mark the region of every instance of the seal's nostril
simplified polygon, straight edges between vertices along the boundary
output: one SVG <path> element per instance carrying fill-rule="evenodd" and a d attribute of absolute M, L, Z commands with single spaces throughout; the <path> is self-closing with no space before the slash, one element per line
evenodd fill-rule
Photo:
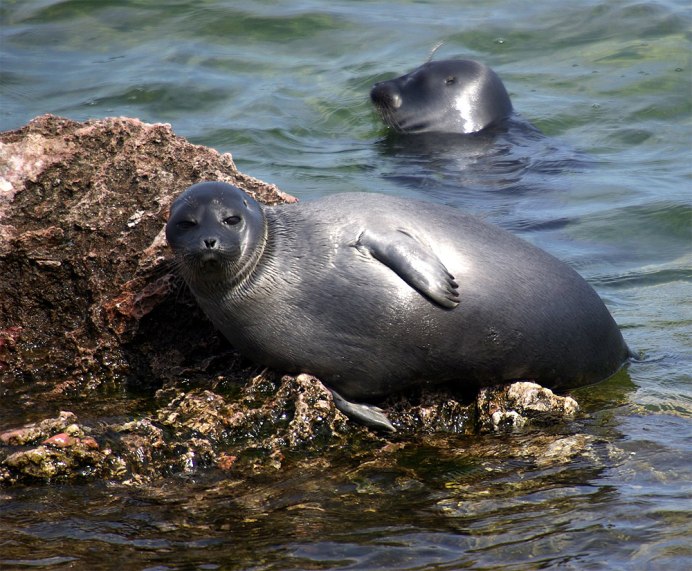
<path fill-rule="evenodd" d="M 214 238 L 209 238 L 204 240 L 205 246 L 209 249 L 214 249 L 216 248 L 217 240 Z"/>
<path fill-rule="evenodd" d="M 387 82 L 384 82 L 375 84 L 370 93 L 371 101 L 375 104 L 381 107 L 395 109 L 401 106 L 402 101 L 400 95 L 391 83 Z"/>

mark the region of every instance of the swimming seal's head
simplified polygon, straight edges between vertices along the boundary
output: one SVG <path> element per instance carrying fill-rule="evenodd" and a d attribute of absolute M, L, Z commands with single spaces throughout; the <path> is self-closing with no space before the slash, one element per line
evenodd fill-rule
<path fill-rule="evenodd" d="M 370 93 L 371 100 L 385 123 L 397 132 L 410 133 L 438 132 L 467 134 L 476 132 L 498 123 L 512 114 L 512 105 L 504 85 L 496 73 L 484 64 L 470 60 L 442 60 L 428 62 L 407 74 L 394 79 L 376 83 Z"/>
<path fill-rule="evenodd" d="M 223 182 L 203 182 L 191 186 L 174 201 L 166 227 L 166 238 L 174 251 L 181 275 L 193 291 L 201 291 L 208 287 L 217 287 L 221 285 L 232 288 L 240 283 L 252 270 L 262 252 L 266 238 L 266 222 L 260 205 L 251 197 L 236 187 Z"/>

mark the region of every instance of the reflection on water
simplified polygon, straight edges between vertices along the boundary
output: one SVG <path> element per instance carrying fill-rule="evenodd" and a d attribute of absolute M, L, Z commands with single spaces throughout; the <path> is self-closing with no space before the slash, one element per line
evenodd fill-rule
<path fill-rule="evenodd" d="M 337 469 L 324 470 L 318 458 L 289 458 L 279 474 L 242 480 L 212 470 L 173 477 L 142 487 L 110 483 L 38 486 L 0 490 L 0 567 L 54 569 L 537 569 L 685 569 L 692 559 L 689 492 L 691 447 L 692 209 L 690 198 L 690 12 L 683 0 L 564 4 L 502 0 L 494 3 L 318 2 L 311 0 L 239 5 L 229 1 L 159 3 L 55 0 L 40 2 L 7 2 L 0 4 L 0 129 L 16 128 L 38 114 L 51 111 L 78 119 L 116 115 L 136 116 L 150 122 L 170 121 L 178 134 L 231 153 L 241 169 L 305 200 L 340 191 L 378 191 L 432 200 L 474 212 L 530 240 L 578 269 L 602 295 L 640 359 L 609 381 L 574 392 L 586 414 L 570 425 L 508 436 L 454 437 L 439 435 L 396 441 L 386 456 L 327 458 Z M 418 65 L 441 39 L 439 58 L 472 57 L 488 63 L 501 75 L 522 118 L 506 130 L 452 142 L 446 138 L 404 139 L 386 136 L 367 99 L 371 84 Z M 102 400 L 55 403 L 55 411 L 34 411 L 30 386 L 14 402 L 0 401 L 0 429 L 69 407 L 82 417 L 146 413 L 148 404 L 128 394 L 102 395 Z"/>
<path fill-rule="evenodd" d="M 384 155 L 393 159 L 386 162 L 391 171 L 382 175 L 423 191 L 436 192 L 438 198 L 445 197 L 449 200 L 454 200 L 459 191 L 480 197 L 489 192 L 516 195 L 529 192 L 544 192 L 560 184 L 563 175 L 589 167 L 589 158 L 565 147 L 560 147 L 557 141 L 546 136 L 525 121 L 515 117 L 496 127 L 471 135 L 429 133 L 406 135 L 388 132 L 386 137 L 376 143 L 376 147 Z M 551 180 L 550 175 L 557 175 Z"/>

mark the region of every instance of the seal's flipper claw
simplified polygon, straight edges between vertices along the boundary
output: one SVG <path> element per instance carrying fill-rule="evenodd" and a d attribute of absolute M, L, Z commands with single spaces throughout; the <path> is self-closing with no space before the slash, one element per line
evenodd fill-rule
<path fill-rule="evenodd" d="M 392 432 L 396 432 L 396 428 L 391 423 L 382 410 L 378 407 L 371 405 L 356 403 L 351 402 L 345 399 L 335 391 L 331 390 L 335 406 L 339 410 L 347 416 L 367 426 Z"/>
<path fill-rule="evenodd" d="M 459 303 L 458 284 L 442 262 L 429 246 L 425 245 L 403 229 L 399 229 L 381 234 L 368 230 L 362 232 L 354 245 L 360 251 L 368 254 L 389 268 L 412 287 L 433 302 L 446 309 L 454 309 Z"/>

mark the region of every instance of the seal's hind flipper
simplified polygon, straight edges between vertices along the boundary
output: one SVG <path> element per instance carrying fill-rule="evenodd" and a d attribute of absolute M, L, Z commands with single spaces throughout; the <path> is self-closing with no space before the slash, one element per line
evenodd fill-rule
<path fill-rule="evenodd" d="M 396 432 L 396 428 L 391 423 L 381 409 L 375 406 L 350 402 L 345 399 L 335 391 L 330 389 L 333 396 L 334 403 L 337 409 L 350 418 L 368 426 L 392 432 Z"/>
<path fill-rule="evenodd" d="M 442 262 L 430 248 L 402 229 L 383 235 L 379 235 L 368 230 L 361 233 L 354 245 L 359 251 L 367 253 L 391 269 L 412 287 L 432 301 L 444 308 L 453 309 L 459 304 L 458 284 Z"/>

